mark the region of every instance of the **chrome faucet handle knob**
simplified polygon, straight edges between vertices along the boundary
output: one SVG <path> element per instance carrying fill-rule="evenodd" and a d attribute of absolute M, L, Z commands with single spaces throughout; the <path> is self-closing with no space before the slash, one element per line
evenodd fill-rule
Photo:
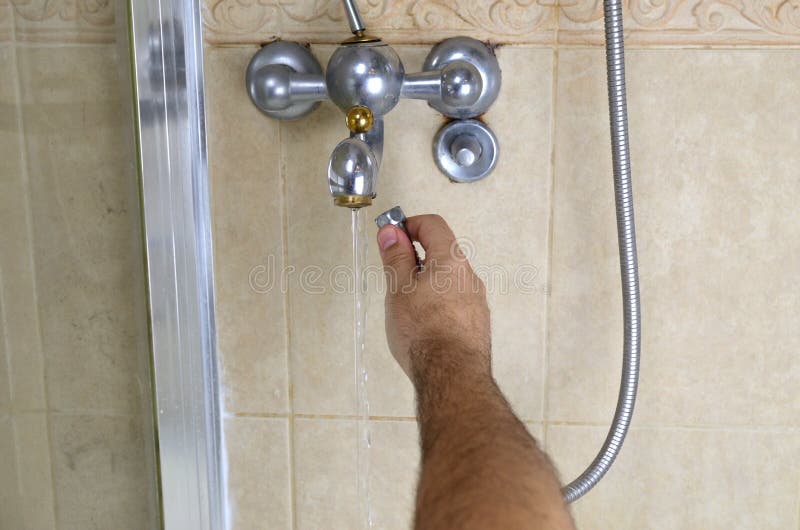
<path fill-rule="evenodd" d="M 299 118 L 311 112 L 321 100 L 327 99 L 327 89 L 320 64 L 307 48 L 297 43 L 280 41 L 265 45 L 254 55 L 249 64 L 246 75 L 246 83 L 249 96 L 257 108 L 265 114 L 273 118 L 287 120 Z"/>
<path fill-rule="evenodd" d="M 476 103 L 483 89 L 483 83 L 481 75 L 478 69 L 467 61 L 455 61 L 444 66 L 441 71 L 441 97 L 442 103 L 453 107 L 468 108 Z"/>
<path fill-rule="evenodd" d="M 467 109 L 476 103 L 482 92 L 483 84 L 480 73 L 473 65 L 465 61 L 455 61 L 445 65 L 442 69 L 438 70 L 407 74 L 404 79 L 401 91 L 401 97 L 426 100 L 457 109 Z"/>
<path fill-rule="evenodd" d="M 498 62 L 491 48 L 478 40 L 467 37 L 455 37 L 443 41 L 434 47 L 425 60 L 422 72 L 405 76 L 401 93 L 403 97 L 428 100 L 429 105 L 446 116 L 458 119 L 464 119 L 476 117 L 484 113 L 496 99 L 499 93 L 501 82 L 501 73 Z"/>

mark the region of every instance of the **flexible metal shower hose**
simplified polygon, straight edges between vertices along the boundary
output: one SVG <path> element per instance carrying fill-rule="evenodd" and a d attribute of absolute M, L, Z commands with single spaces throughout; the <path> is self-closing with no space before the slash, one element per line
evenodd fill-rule
<path fill-rule="evenodd" d="M 605 33 L 607 72 L 616 213 L 623 299 L 624 335 L 622 375 L 616 410 L 611 427 L 602 447 L 592 463 L 578 478 L 563 488 L 562 494 L 565 501 L 571 503 L 587 493 L 606 473 L 618 455 L 628 430 L 634 409 L 639 373 L 641 325 L 638 272 L 629 152 L 624 57 L 622 10 L 621 0 L 604 0 Z"/>

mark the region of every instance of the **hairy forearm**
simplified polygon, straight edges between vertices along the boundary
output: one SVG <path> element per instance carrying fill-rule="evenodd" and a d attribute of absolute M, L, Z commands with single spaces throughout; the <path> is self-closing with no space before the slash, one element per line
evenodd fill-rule
<path fill-rule="evenodd" d="M 431 353 L 433 357 L 447 360 L 436 365 L 429 364 L 415 374 L 419 413 L 422 451 L 422 468 L 418 490 L 415 526 L 416 530 L 473 529 L 571 529 L 572 523 L 561 499 L 559 486 L 547 457 L 540 451 L 522 423 L 517 419 L 492 378 L 490 370 L 462 369 L 459 352 L 450 350 Z"/>

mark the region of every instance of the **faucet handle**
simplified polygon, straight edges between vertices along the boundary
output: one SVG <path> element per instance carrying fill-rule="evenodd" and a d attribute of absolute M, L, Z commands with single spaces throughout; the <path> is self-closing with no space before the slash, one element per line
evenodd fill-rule
<path fill-rule="evenodd" d="M 253 57 L 248 66 L 246 76 L 247 89 L 251 99 L 258 109 L 270 117 L 285 120 L 295 119 L 304 116 L 313 110 L 319 101 L 327 99 L 327 90 L 321 66 L 316 59 L 306 47 L 292 42 L 278 41 L 262 47 Z"/>
<path fill-rule="evenodd" d="M 423 99 L 453 109 L 467 109 L 476 103 L 481 94 L 483 84 L 480 73 L 471 63 L 459 60 L 444 65 L 440 70 L 426 71 L 405 75 L 400 96 L 413 99 Z"/>
<path fill-rule="evenodd" d="M 498 62 L 491 48 L 478 40 L 467 37 L 455 37 L 443 41 L 434 47 L 425 60 L 422 72 L 405 75 L 401 93 L 402 97 L 428 100 L 430 106 L 449 117 L 459 119 L 473 118 L 485 113 L 498 96 L 501 83 L 501 73 Z"/>

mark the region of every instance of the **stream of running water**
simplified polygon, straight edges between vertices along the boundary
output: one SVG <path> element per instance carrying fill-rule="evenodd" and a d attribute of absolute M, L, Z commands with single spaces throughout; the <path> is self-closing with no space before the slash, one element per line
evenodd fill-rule
<path fill-rule="evenodd" d="M 365 338 L 368 298 L 367 276 L 363 273 L 367 263 L 368 241 L 366 231 L 367 220 L 366 209 L 352 209 L 353 278 L 354 308 L 354 367 L 358 417 L 357 424 L 357 487 L 362 528 L 371 528 L 373 524 L 370 497 L 370 483 L 369 485 L 371 436 L 369 424 L 369 404 L 367 392 L 367 382 L 368 376 L 365 355 Z"/>

